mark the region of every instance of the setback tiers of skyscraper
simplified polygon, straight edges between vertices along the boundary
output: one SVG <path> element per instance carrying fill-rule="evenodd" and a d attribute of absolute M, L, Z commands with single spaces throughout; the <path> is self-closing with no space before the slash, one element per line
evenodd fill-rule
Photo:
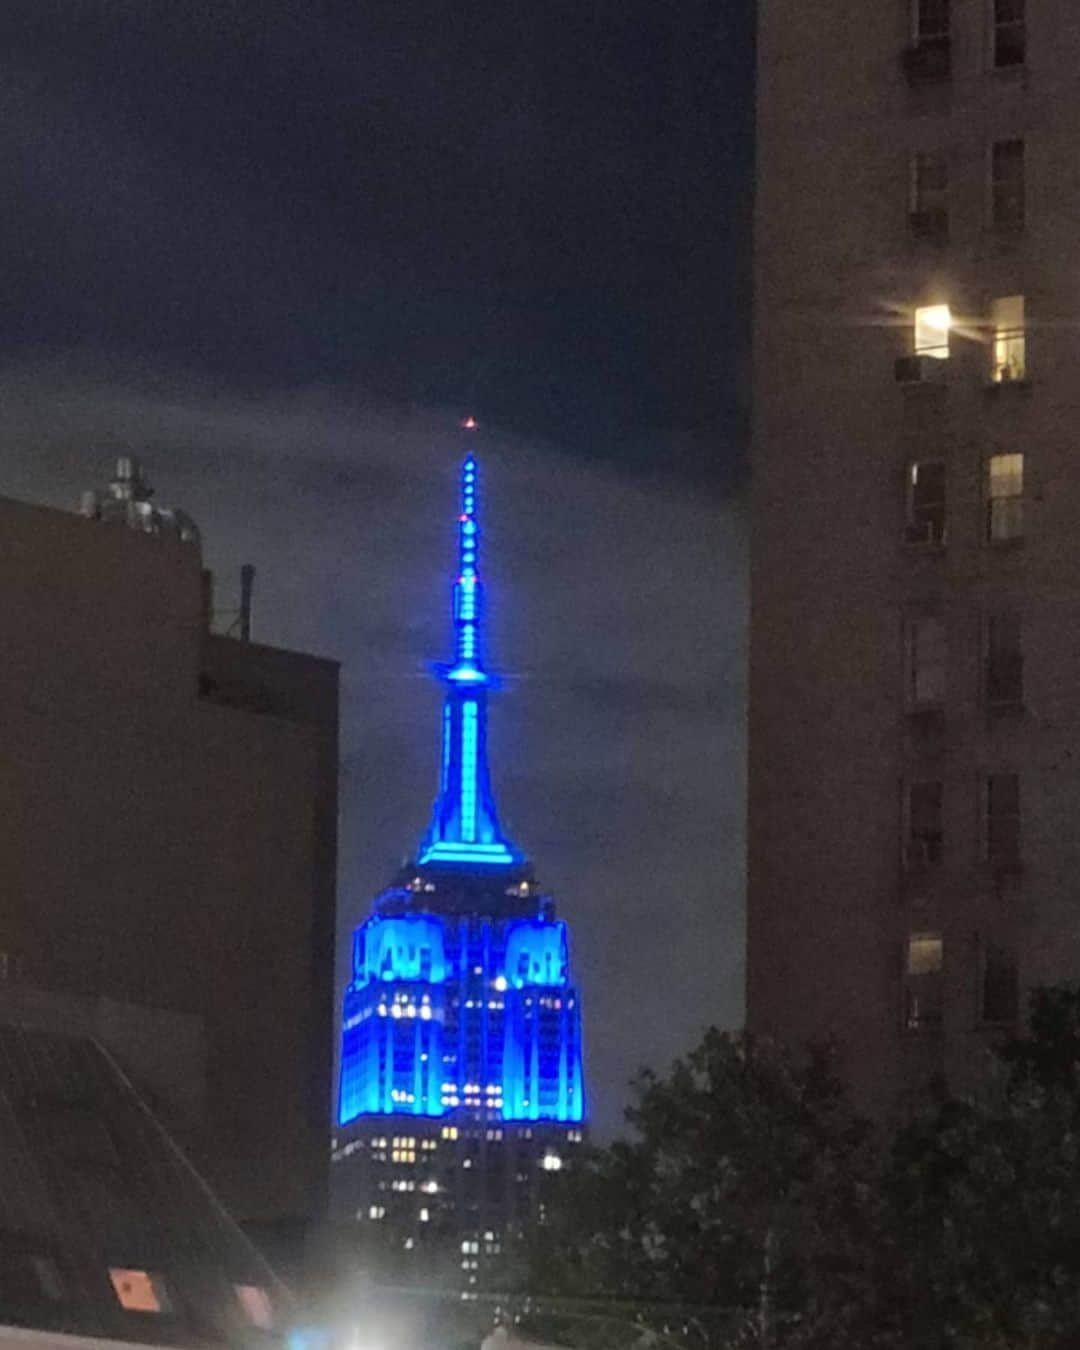
<path fill-rule="evenodd" d="M 436 669 L 445 692 L 440 781 L 432 819 L 417 856 L 373 902 L 371 915 L 354 933 L 352 981 L 345 992 L 334 1185 L 337 1216 L 367 1224 L 385 1256 L 404 1253 L 417 1271 L 475 1287 L 502 1255 L 508 1231 L 534 1212 L 538 1172 L 561 1167 L 566 1148 L 580 1141 L 585 1112 L 579 997 L 572 981 L 567 926 L 556 917 L 553 899 L 537 888 L 531 864 L 500 827 L 487 765 L 487 699 L 496 681 L 485 665 L 476 459 L 470 453 L 462 467 L 456 579 L 453 588 L 453 659 Z"/>

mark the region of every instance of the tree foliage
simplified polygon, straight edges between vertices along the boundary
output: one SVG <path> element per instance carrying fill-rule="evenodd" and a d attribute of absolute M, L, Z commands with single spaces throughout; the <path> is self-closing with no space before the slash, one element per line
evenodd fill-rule
<path fill-rule="evenodd" d="M 826 1236 L 842 1213 L 850 1230 L 865 1204 L 867 1131 L 851 1112 L 827 1047 L 811 1047 L 798 1056 L 750 1036 L 712 1031 L 663 1078 L 644 1070 L 634 1084 L 634 1104 L 626 1114 L 633 1136 L 587 1155 L 576 1167 L 556 1175 L 546 1205 L 548 1222 L 536 1236 L 531 1270 L 537 1290 L 702 1307 L 747 1309 L 764 1325 L 782 1320 L 808 1300 L 807 1278 L 826 1249 L 838 1269 L 844 1263 Z"/>
<path fill-rule="evenodd" d="M 588 1153 L 571 1168 L 551 1175 L 545 1223 L 532 1237 L 529 1286 L 537 1292 L 622 1300 L 622 1304 L 672 1308 L 672 1325 L 720 1308 L 734 1311 L 740 1340 L 801 1350 L 936 1350 L 940 1347 L 1062 1350 L 1080 1343 L 1080 985 L 1034 991 L 1027 1032 L 1001 1049 L 1001 1079 L 972 1101 L 947 1100 L 890 1136 L 869 1128 L 853 1114 L 827 1047 L 794 1053 L 755 1038 L 712 1031 L 664 1077 L 646 1070 L 636 1079 L 627 1138 Z M 731 1344 L 731 1318 L 713 1344 Z"/>

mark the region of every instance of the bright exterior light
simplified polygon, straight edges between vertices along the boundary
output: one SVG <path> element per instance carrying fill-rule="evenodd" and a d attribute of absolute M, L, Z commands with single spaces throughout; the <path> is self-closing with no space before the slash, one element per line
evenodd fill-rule
<path fill-rule="evenodd" d="M 914 345 L 916 354 L 932 357 L 936 359 L 946 359 L 949 355 L 949 336 L 952 325 L 951 310 L 947 304 L 916 308 Z"/>

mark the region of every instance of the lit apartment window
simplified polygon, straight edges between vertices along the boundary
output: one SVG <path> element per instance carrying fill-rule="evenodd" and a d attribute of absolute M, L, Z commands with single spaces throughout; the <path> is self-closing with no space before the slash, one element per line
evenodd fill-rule
<path fill-rule="evenodd" d="M 987 533 L 989 541 L 997 543 L 1021 539 L 1023 534 L 1024 457 L 1022 453 L 992 455 L 987 461 Z"/>
<path fill-rule="evenodd" d="M 993 358 L 992 377 L 995 383 L 1022 381 L 1026 378 L 1026 354 L 1024 296 L 1010 296 L 996 299 L 992 306 L 993 338 Z"/>
<path fill-rule="evenodd" d="M 1019 777 L 1015 772 L 989 774 L 986 781 L 986 841 L 987 859 L 992 865 L 1006 866 L 1019 863 L 1021 843 L 1021 821 Z"/>
<path fill-rule="evenodd" d="M 1023 703 L 1023 658 L 1021 621 L 1016 614 L 996 614 L 990 616 L 987 625 L 986 662 L 986 699 L 989 712 L 1004 712 L 1020 708 Z"/>
<path fill-rule="evenodd" d="M 1025 23 L 1025 0 L 992 0 L 994 24 L 993 43 L 993 63 L 995 67 L 1001 69 L 1024 65 L 1026 44 Z"/>
<path fill-rule="evenodd" d="M 950 307 L 946 305 L 933 305 L 915 309 L 914 345 L 915 354 L 938 359 L 946 359 L 949 355 L 949 335 L 952 324 Z"/>
<path fill-rule="evenodd" d="M 989 1023 L 1016 1023 L 1019 1011 L 1019 985 L 1017 960 L 1013 952 L 1001 946 L 987 945 L 982 952 L 980 979 L 979 1008 L 980 1020 Z"/>
<path fill-rule="evenodd" d="M 940 617 L 928 615 L 918 615 L 910 617 L 907 624 L 907 702 L 909 707 L 916 709 L 939 706 L 944 702 L 945 686 L 945 635 L 944 624 Z"/>
<path fill-rule="evenodd" d="M 916 869 L 941 863 L 943 855 L 943 785 L 939 780 L 910 783 L 907 790 L 906 819 L 905 861 L 909 868 Z"/>
<path fill-rule="evenodd" d="M 943 151 L 917 152 L 911 156 L 910 178 L 909 227 L 915 238 L 932 239 L 944 239 L 948 232 L 948 159 Z"/>
<path fill-rule="evenodd" d="M 944 541 L 946 524 L 946 475 L 944 461 L 920 461 L 910 464 L 908 471 L 905 535 L 905 542 L 912 544 L 941 545 Z"/>
<path fill-rule="evenodd" d="M 162 1276 L 141 1269 L 125 1268 L 109 1268 L 110 1279 L 117 1299 L 123 1308 L 129 1311 L 145 1313 L 166 1313 L 172 1310 Z"/>
<path fill-rule="evenodd" d="M 942 1014 L 942 979 L 944 950 L 942 934 L 935 932 L 910 934 L 907 945 L 905 971 L 905 1025 L 912 1030 L 923 1030 L 940 1026 Z"/>
<path fill-rule="evenodd" d="M 990 206 L 991 224 L 995 229 L 1007 232 L 1014 232 L 1022 229 L 1025 221 L 1025 144 L 1021 138 L 994 142 L 991 149 L 991 195 Z"/>

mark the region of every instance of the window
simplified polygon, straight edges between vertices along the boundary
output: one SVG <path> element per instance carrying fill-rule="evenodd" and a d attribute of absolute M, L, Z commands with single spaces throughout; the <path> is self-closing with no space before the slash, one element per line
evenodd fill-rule
<path fill-rule="evenodd" d="M 944 624 L 939 616 L 919 615 L 908 620 L 907 631 L 907 702 L 909 707 L 920 708 L 938 706 L 944 701 L 945 685 L 945 637 Z"/>
<path fill-rule="evenodd" d="M 913 42 L 904 50 L 903 63 L 908 80 L 913 85 L 927 84 L 948 80 L 950 73 L 949 0 L 913 0 L 912 7 Z"/>
<path fill-rule="evenodd" d="M 1013 1023 L 1017 1020 L 1019 1011 L 1019 989 L 1018 968 L 1015 954 L 1007 948 L 987 944 L 982 954 L 979 1002 L 979 1015 L 982 1022 L 999 1023 Z"/>
<path fill-rule="evenodd" d="M 248 1321 L 257 1328 L 268 1331 L 274 1328 L 273 1305 L 267 1292 L 262 1286 L 243 1284 L 235 1284 L 234 1290 L 241 1308 Z"/>
<path fill-rule="evenodd" d="M 1022 381 L 1026 378 L 1025 325 L 1024 296 L 1010 296 L 994 300 L 992 306 L 993 340 L 993 355 L 992 378 L 995 383 Z"/>
<path fill-rule="evenodd" d="M 933 305 L 915 309 L 914 354 L 940 359 L 947 359 L 949 355 L 949 334 L 951 327 L 951 313 L 949 305 Z"/>
<path fill-rule="evenodd" d="M 64 1285 L 55 1261 L 49 1256 L 26 1251 L 0 1251 L 0 1306 L 6 1310 L 64 1301 L 65 1297 Z M 12 1234 L 4 1232 L 4 1240 L 10 1240 Z"/>
<path fill-rule="evenodd" d="M 990 615 L 987 626 L 986 663 L 986 700 L 989 711 L 1008 711 L 1021 707 L 1023 702 L 1023 659 L 1021 622 L 1018 616 L 1011 614 Z"/>
<path fill-rule="evenodd" d="M 944 238 L 948 232 L 948 157 L 941 151 L 917 152 L 911 158 L 910 179 L 909 226 L 913 235 L 918 238 Z"/>
<path fill-rule="evenodd" d="M 1023 535 L 1024 456 L 1020 453 L 992 455 L 987 462 L 987 537 L 992 542 L 1006 542 L 1021 539 Z"/>
<path fill-rule="evenodd" d="M 1021 138 L 994 142 L 991 151 L 991 196 L 990 207 L 992 228 L 1006 232 L 1014 232 L 1023 228 L 1025 217 L 1025 144 Z"/>
<path fill-rule="evenodd" d="M 161 1276 L 141 1269 L 121 1268 L 110 1268 L 109 1275 L 117 1298 L 123 1308 L 130 1311 L 149 1313 L 165 1313 L 171 1311 L 171 1305 Z"/>
<path fill-rule="evenodd" d="M 1006 866 L 1017 863 L 1020 859 L 1021 825 L 1019 779 L 1015 772 L 989 774 L 986 784 L 986 845 L 988 861 L 993 865 Z"/>
<path fill-rule="evenodd" d="M 992 0 L 994 28 L 993 37 L 993 64 L 995 68 L 1002 69 L 1024 65 L 1026 44 L 1025 23 L 1025 0 Z"/>
<path fill-rule="evenodd" d="M 943 936 L 938 932 L 910 934 L 907 945 L 905 971 L 905 1024 L 909 1030 L 922 1030 L 939 1026 L 942 1018 L 942 976 L 944 960 Z"/>
<path fill-rule="evenodd" d="M 907 792 L 907 812 L 905 854 L 906 865 L 913 869 L 941 863 L 943 855 L 943 824 L 942 820 L 943 786 L 940 781 L 910 783 Z"/>
<path fill-rule="evenodd" d="M 906 511 L 905 542 L 913 544 L 941 545 L 944 541 L 946 524 L 946 479 L 945 464 L 941 461 L 920 461 L 909 465 Z"/>
<path fill-rule="evenodd" d="M 948 39 L 949 34 L 949 0 L 913 0 L 913 11 L 914 36 L 917 41 Z"/>

